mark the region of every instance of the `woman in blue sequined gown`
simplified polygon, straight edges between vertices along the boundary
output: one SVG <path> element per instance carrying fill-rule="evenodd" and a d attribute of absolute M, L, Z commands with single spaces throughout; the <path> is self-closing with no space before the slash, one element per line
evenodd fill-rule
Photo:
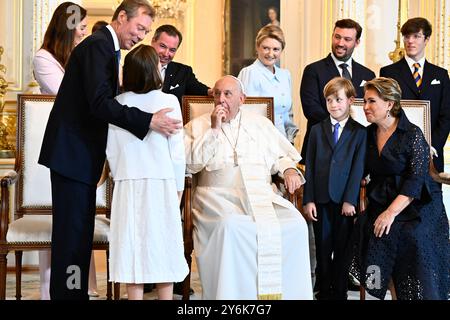
<path fill-rule="evenodd" d="M 449 225 L 443 204 L 441 188 L 429 175 L 429 147 L 421 130 L 409 121 L 400 105 L 401 90 L 396 81 L 388 78 L 377 78 L 365 84 L 364 109 L 367 119 L 371 124 L 368 128 L 368 137 L 366 169 L 371 178 L 367 186 L 368 203 L 365 229 L 366 245 L 361 271 L 365 278 L 364 284 L 367 291 L 377 298 L 384 299 L 389 281 L 393 281 L 398 300 L 420 300 L 424 299 L 441 300 L 449 300 L 450 274 Z"/>

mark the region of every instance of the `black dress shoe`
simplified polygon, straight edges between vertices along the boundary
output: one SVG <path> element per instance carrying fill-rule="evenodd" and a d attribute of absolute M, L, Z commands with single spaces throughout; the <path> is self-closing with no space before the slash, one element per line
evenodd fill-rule
<path fill-rule="evenodd" d="M 154 284 L 144 284 L 143 292 L 145 293 L 149 293 L 152 292 L 152 291 L 155 286 Z"/>
<path fill-rule="evenodd" d="M 177 283 L 174 283 L 173 293 L 179 295 L 183 295 L 183 283 L 181 282 Z M 194 293 L 194 291 L 191 287 L 189 290 L 189 295 L 193 295 Z"/>
<path fill-rule="evenodd" d="M 360 286 L 355 283 L 349 278 L 348 281 L 348 291 L 360 291 Z"/>

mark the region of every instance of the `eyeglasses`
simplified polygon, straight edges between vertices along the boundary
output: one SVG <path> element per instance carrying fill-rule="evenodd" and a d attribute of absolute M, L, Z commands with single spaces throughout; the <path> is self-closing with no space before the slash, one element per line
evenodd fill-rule
<path fill-rule="evenodd" d="M 425 35 L 420 33 L 414 33 L 416 34 L 404 35 L 402 40 L 407 41 L 411 39 L 416 41 L 422 38 L 425 38 Z"/>

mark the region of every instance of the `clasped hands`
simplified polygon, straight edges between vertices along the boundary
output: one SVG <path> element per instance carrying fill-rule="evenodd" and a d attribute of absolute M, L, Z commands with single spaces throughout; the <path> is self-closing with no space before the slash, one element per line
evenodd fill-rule
<path fill-rule="evenodd" d="M 150 124 L 151 129 L 160 133 L 167 137 L 178 133 L 181 128 L 182 130 L 182 121 L 167 116 L 167 113 L 173 111 L 173 108 L 164 108 L 153 114 Z"/>

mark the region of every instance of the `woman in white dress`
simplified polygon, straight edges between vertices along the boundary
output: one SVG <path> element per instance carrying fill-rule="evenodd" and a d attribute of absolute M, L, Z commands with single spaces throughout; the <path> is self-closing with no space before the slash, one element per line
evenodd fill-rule
<path fill-rule="evenodd" d="M 279 68 L 276 64 L 285 46 L 285 40 L 284 35 L 281 29 L 274 25 L 267 25 L 258 32 L 256 39 L 256 44 L 257 58 L 253 64 L 242 69 L 237 77 L 243 82 L 246 96 L 269 97 L 274 97 L 274 123 L 278 130 L 293 144 L 298 128 L 293 122 L 291 87 L 291 77 L 290 72 L 286 69 Z"/>
<path fill-rule="evenodd" d="M 184 257 L 184 253 L 179 204 L 184 187 L 185 163 L 183 135 L 182 131 L 168 138 L 151 130 L 142 141 L 124 129 L 110 124 L 106 153 L 115 184 L 112 203 L 110 245 L 110 280 L 127 284 L 128 299 L 138 300 L 143 299 L 143 283 L 155 283 L 158 290 L 158 299 L 172 299 L 173 291 L 173 282 L 182 282 L 188 273 L 188 267 Z M 125 59 L 123 71 L 123 87 L 125 92 L 115 98 L 122 104 L 138 108 L 143 111 L 153 113 L 169 106 L 174 109 L 166 114 L 175 119 L 182 119 L 179 103 L 175 95 L 165 94 L 160 90 L 162 83 L 159 72 L 159 59 L 155 50 L 149 45 L 140 45 L 128 53 Z"/>

